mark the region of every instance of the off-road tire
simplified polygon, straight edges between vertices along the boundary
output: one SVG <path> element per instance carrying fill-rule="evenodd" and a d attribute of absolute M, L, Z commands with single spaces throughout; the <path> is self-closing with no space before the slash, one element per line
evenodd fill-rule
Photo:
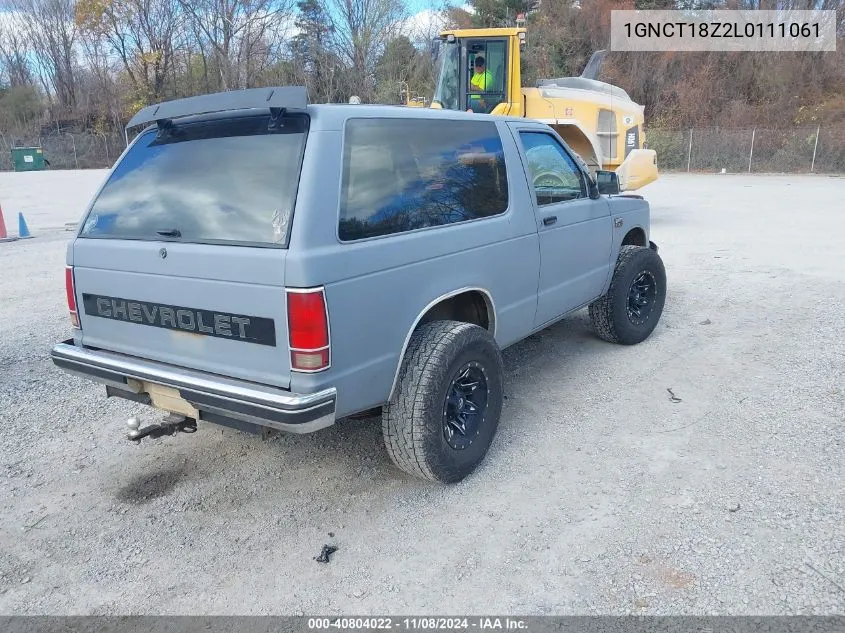
<path fill-rule="evenodd" d="M 593 328 L 599 337 L 609 342 L 630 345 L 639 343 L 649 337 L 659 321 L 665 302 L 667 285 L 664 265 L 658 254 L 650 248 L 638 246 L 626 245 L 621 247 L 611 282 L 607 293 L 589 305 L 589 314 Z M 639 319 L 629 316 L 629 294 L 633 283 L 643 272 L 655 282 L 655 297 L 647 316 Z"/>
<path fill-rule="evenodd" d="M 487 453 L 497 429 L 503 401 L 503 369 L 501 352 L 488 330 L 473 324 L 453 321 L 433 321 L 421 325 L 412 335 L 401 365 L 397 386 L 392 398 L 383 408 L 382 427 L 386 448 L 393 462 L 403 471 L 416 477 L 443 483 L 454 483 L 463 479 L 476 469 Z M 473 371 L 481 370 L 487 386 L 486 406 L 475 436 L 458 439 L 472 443 L 460 450 L 450 446 L 444 425 L 447 399 L 453 380 L 468 363 L 472 363 Z"/>

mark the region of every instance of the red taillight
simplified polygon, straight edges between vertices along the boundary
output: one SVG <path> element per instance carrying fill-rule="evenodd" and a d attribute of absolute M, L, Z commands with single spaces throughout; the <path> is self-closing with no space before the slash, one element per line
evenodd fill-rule
<path fill-rule="evenodd" d="M 291 369 L 302 371 L 316 371 L 327 368 L 330 362 L 329 348 L 330 344 L 327 311 L 323 289 L 316 290 L 287 290 L 287 299 L 289 342 L 291 350 Z"/>
<path fill-rule="evenodd" d="M 69 266 L 65 269 L 66 292 L 67 302 L 73 327 L 79 328 L 79 321 L 76 307 L 73 268 Z"/>

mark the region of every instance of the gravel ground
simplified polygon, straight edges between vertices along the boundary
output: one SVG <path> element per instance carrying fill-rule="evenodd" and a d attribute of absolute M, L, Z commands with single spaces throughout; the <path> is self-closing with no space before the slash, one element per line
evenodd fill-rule
<path fill-rule="evenodd" d="M 591 333 L 583 312 L 505 351 L 508 399 L 495 443 L 479 472 L 452 488 L 431 485 L 402 476 L 386 456 L 377 423 L 352 420 L 310 436 L 284 436 L 267 440 L 207 425 L 196 433 L 134 444 L 125 440 L 124 420 L 136 413 L 147 423 L 160 417 L 133 403 L 106 399 L 102 387 L 57 371 L 48 359 L 49 347 L 69 334 L 62 271 L 68 232 L 48 229 L 74 219 L 103 173 L 0 174 L 0 198 L 9 226 L 17 204 L 26 204 L 37 237 L 0 246 L 0 614 L 502 613 L 537 614 L 825 614 L 845 612 L 845 379 L 842 315 L 845 311 L 845 268 L 840 230 L 845 179 L 819 176 L 666 176 L 643 191 L 653 204 L 653 234 L 668 269 L 669 290 L 664 317 L 650 340 L 632 348 L 604 344 Z M 328 565 L 313 560 L 325 543 L 339 546 Z"/>
<path fill-rule="evenodd" d="M 66 223 L 77 222 L 93 194 L 107 175 L 107 170 L 69 170 L 65 171 L 17 172 L 0 172 L 0 204 L 3 208 L 7 230 L 10 235 L 18 235 L 17 214 L 23 213 L 30 231 L 46 230 L 64 227 Z"/>

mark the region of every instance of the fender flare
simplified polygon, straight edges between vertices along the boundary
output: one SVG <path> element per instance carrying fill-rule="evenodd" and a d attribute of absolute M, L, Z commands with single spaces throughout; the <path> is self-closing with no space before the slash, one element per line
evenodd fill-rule
<path fill-rule="evenodd" d="M 398 359 L 390 391 L 387 400 L 392 399 L 398 384 L 399 375 L 401 368 L 411 337 L 422 319 L 434 306 L 443 301 L 463 293 L 475 291 L 481 293 L 485 301 L 490 322 L 489 330 L 494 338 L 496 337 L 497 319 L 496 308 L 490 291 L 484 288 L 475 286 L 466 286 L 442 294 L 429 302 L 419 313 L 413 322 L 405 337 Z"/>

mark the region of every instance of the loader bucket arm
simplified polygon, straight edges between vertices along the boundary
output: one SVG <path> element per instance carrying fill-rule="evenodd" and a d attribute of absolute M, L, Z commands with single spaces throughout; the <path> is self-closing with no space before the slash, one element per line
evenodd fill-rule
<path fill-rule="evenodd" d="M 658 170 L 656 160 L 656 151 L 649 149 L 636 149 L 631 151 L 623 162 L 616 170 L 620 191 L 631 191 L 636 190 L 658 179 Z"/>

